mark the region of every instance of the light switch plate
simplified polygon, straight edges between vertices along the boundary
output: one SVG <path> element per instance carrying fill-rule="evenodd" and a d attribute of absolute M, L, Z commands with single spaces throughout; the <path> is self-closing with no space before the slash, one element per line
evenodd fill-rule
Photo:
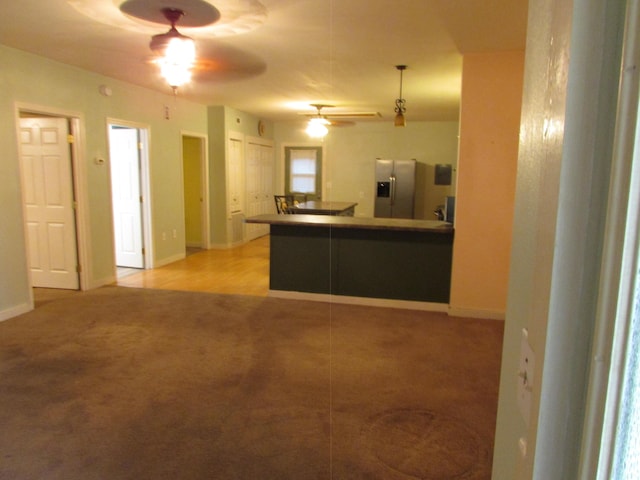
<path fill-rule="evenodd" d="M 528 330 L 523 328 L 522 332 L 520 357 L 518 370 L 517 385 L 517 395 L 518 407 L 527 427 L 529 426 L 531 411 L 532 390 L 533 384 L 535 361 L 534 355 L 528 340 Z"/>

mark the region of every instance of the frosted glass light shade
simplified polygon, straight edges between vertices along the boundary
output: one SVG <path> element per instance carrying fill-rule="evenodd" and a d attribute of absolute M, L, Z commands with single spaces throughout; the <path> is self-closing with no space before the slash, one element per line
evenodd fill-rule
<path fill-rule="evenodd" d="M 191 77 L 191 69 L 195 61 L 195 45 L 192 39 L 188 37 L 175 37 L 170 39 L 164 52 L 164 56 L 156 60 L 159 66 L 163 77 L 172 88 L 176 88 L 190 81 Z"/>
<path fill-rule="evenodd" d="M 330 123 L 326 119 L 322 118 L 313 118 L 310 119 L 306 129 L 308 135 L 314 138 L 321 138 L 327 135 L 328 131 L 327 125 Z"/>

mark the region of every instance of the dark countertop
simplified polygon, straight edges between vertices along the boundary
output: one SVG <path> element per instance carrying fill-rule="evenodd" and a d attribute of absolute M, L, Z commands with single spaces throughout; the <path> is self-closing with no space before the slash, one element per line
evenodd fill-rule
<path fill-rule="evenodd" d="M 334 213 L 349 210 L 347 209 L 352 209 L 358 204 L 354 202 L 339 202 L 317 201 L 308 201 L 296 205 L 290 206 L 288 208 L 290 214 L 311 214 Z"/>
<path fill-rule="evenodd" d="M 244 222 L 263 224 L 320 227 L 345 228 L 412 231 L 433 232 L 447 234 L 453 233 L 453 228 L 452 224 L 442 221 L 403 219 L 381 218 L 357 217 L 322 215 L 306 215 L 302 214 L 288 215 L 266 214 L 247 218 Z"/>

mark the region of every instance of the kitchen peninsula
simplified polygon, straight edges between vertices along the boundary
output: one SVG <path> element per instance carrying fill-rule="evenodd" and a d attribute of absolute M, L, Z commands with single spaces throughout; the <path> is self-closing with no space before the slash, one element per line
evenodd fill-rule
<path fill-rule="evenodd" d="M 275 296 L 283 296 L 287 292 L 297 292 L 433 303 L 448 305 L 449 298 L 454 230 L 450 223 L 438 221 L 322 215 L 272 215 L 249 217 L 246 223 L 270 224 L 270 292 Z"/>
<path fill-rule="evenodd" d="M 354 210 L 357 203 L 351 202 L 334 202 L 312 201 L 308 201 L 294 205 L 288 208 L 288 214 L 303 214 L 326 215 L 354 216 Z"/>

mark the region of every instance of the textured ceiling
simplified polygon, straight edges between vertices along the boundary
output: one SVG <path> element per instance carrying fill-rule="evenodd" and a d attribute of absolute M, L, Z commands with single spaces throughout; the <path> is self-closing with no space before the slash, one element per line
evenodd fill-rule
<path fill-rule="evenodd" d="M 429 120 L 454 120 L 458 118 L 462 53 L 525 49 L 527 0 L 206 0 L 220 12 L 220 21 L 203 27 L 188 27 L 188 16 L 178 26 L 179 31 L 194 38 L 201 61 L 191 83 L 180 90 L 178 95 L 208 105 L 226 105 L 269 120 L 297 120 L 299 111 L 312 111 L 311 103 L 325 103 L 336 105 L 331 111 L 378 111 L 383 116 L 371 122 L 393 118 L 394 99 L 399 95 L 399 74 L 394 65 L 407 64 L 403 85 L 408 121 Z M 127 15 L 119 9 L 124 0 L 23 0 L 3 3 L 4 21 L 0 27 L 0 43 L 141 86 L 170 93 L 150 59 L 149 40 L 152 35 L 166 32 L 169 26 Z M 205 0 L 135 0 L 136 8 L 152 11 L 167 6 L 183 7 L 188 12 Z"/>

